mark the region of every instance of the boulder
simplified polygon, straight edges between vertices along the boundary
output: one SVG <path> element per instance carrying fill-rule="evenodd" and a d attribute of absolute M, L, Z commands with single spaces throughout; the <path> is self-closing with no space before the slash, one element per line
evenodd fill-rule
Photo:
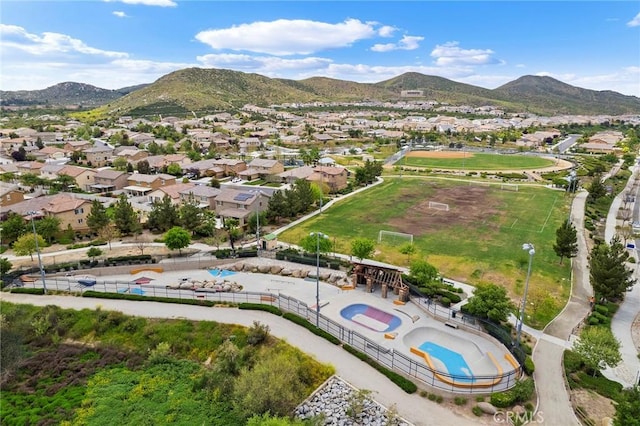
<path fill-rule="evenodd" d="M 301 274 L 301 271 L 298 269 L 292 271 L 291 277 L 296 278 L 300 278 Z"/>
<path fill-rule="evenodd" d="M 307 270 L 301 270 L 300 278 L 305 278 L 309 275 L 309 271 Z"/>
<path fill-rule="evenodd" d="M 498 411 L 496 407 L 495 408 L 492 404 L 482 401 L 484 402 L 478 402 L 477 405 L 484 413 L 493 415 L 494 414 Z"/>
<path fill-rule="evenodd" d="M 285 276 L 290 276 L 292 274 L 292 270 L 291 270 L 287 268 L 283 268 L 280 273 L 280 275 Z"/>
<path fill-rule="evenodd" d="M 280 274 L 281 270 L 282 272 L 283 267 L 278 265 L 274 265 L 270 267 L 270 273 L 273 274 Z"/>
<path fill-rule="evenodd" d="M 259 265 L 257 268 L 259 273 L 263 273 L 264 274 L 269 273 L 272 268 L 271 266 L 267 265 Z"/>
<path fill-rule="evenodd" d="M 243 262 L 239 262 L 233 265 L 232 264 L 232 269 L 239 272 L 240 271 L 242 271 L 244 267 L 244 263 Z"/>

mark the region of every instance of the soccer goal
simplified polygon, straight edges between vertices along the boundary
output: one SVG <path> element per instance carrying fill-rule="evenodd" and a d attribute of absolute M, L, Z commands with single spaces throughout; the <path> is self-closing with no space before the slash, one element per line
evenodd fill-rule
<path fill-rule="evenodd" d="M 519 189 L 517 184 L 508 184 L 504 183 L 502 184 L 501 185 L 501 190 L 509 191 L 513 191 L 517 192 Z"/>
<path fill-rule="evenodd" d="M 392 245 L 397 245 L 404 244 L 408 243 L 413 244 L 413 234 L 401 233 L 392 231 L 380 230 L 379 233 L 378 243 L 384 243 Z"/>
<path fill-rule="evenodd" d="M 445 203 L 442 203 L 429 201 L 429 209 L 432 209 L 445 211 L 449 211 L 449 205 Z"/>

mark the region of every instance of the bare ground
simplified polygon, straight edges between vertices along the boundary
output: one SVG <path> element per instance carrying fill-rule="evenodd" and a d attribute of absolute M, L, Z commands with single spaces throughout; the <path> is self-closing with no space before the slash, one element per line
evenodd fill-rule
<path fill-rule="evenodd" d="M 584 389 L 571 390 L 571 397 L 574 407 L 581 407 L 582 409 L 590 419 L 594 420 L 596 424 L 601 424 L 601 420 L 606 417 L 613 418 L 615 414 L 615 406 L 613 401 L 592 391 Z"/>

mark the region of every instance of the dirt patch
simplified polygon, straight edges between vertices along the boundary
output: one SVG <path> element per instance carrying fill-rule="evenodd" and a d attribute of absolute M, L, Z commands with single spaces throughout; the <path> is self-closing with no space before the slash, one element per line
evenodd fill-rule
<path fill-rule="evenodd" d="M 471 158 L 475 154 L 467 152 L 447 151 L 412 151 L 406 155 L 407 157 L 426 158 Z"/>
<path fill-rule="evenodd" d="M 576 389 L 571 391 L 571 397 L 574 407 L 580 407 L 590 419 L 594 420 L 596 424 L 600 424 L 602 419 L 606 417 L 613 418 L 615 414 L 615 406 L 613 401 L 598 394 L 592 391 L 581 389 Z"/>
<path fill-rule="evenodd" d="M 439 229 L 443 227 L 463 227 L 486 224 L 486 220 L 499 212 L 498 201 L 492 201 L 492 197 L 488 197 L 489 187 L 471 186 L 455 186 L 457 187 L 437 188 L 433 195 L 426 199 L 421 200 L 407 210 L 404 217 L 392 219 L 388 222 L 399 232 L 408 233 L 418 236 L 425 234 L 435 229 Z M 448 205 L 448 211 L 442 210 L 429 206 L 430 201 Z"/>

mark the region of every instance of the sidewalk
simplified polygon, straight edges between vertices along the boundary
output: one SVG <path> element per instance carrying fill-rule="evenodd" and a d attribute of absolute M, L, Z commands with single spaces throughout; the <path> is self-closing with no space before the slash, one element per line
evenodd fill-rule
<path fill-rule="evenodd" d="M 640 313 L 640 284 L 636 283 L 633 287 L 631 292 L 626 293 L 624 301 L 620 305 L 611 322 L 611 331 L 621 344 L 620 351 L 623 360 L 617 367 L 608 369 L 602 371 L 604 376 L 621 384 L 625 387 L 630 387 L 639 383 L 640 375 L 640 360 L 638 356 L 638 348 L 634 345 L 631 328 L 634 320 Z M 618 211 L 622 204 L 626 192 L 632 190 L 637 170 L 637 165 L 630 169 L 632 174 L 623 191 L 614 198 L 606 220 L 605 241 L 610 242 L 617 233 L 616 227 L 621 222 L 617 219 Z M 632 221 L 638 221 L 636 203 L 640 201 L 635 201 L 630 207 L 634 213 Z M 631 253 L 638 263 L 640 257 L 636 249 Z M 640 281 L 640 272 L 636 266 L 634 273 L 635 278 Z M 635 200 L 640 194 L 640 190 L 637 191 Z"/>

